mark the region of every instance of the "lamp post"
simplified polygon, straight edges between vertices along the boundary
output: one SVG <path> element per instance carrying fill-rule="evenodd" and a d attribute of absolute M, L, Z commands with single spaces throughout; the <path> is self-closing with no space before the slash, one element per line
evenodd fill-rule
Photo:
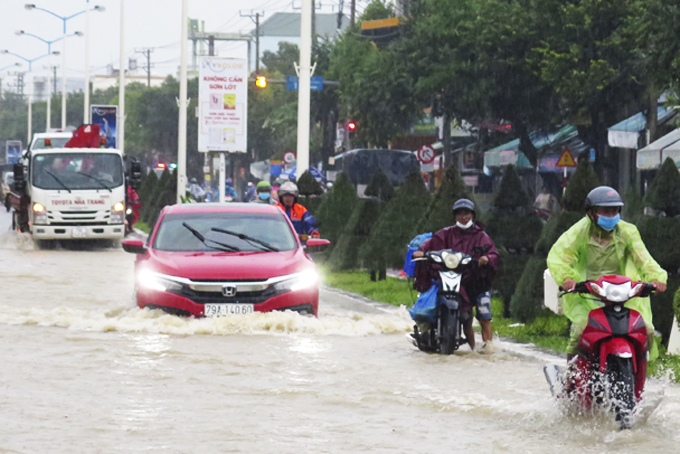
<path fill-rule="evenodd" d="M 185 196 L 186 180 L 186 161 L 187 131 L 187 55 L 188 27 L 188 0 L 182 0 L 182 13 L 181 36 L 180 47 L 181 51 L 180 68 L 180 90 L 179 97 L 178 140 L 177 197 L 177 204 L 182 203 L 181 197 Z M 222 187 L 221 191 L 224 191 L 224 183 L 220 179 Z M 220 202 L 224 201 L 221 196 Z"/>
<path fill-rule="evenodd" d="M 116 146 L 124 155 L 125 127 L 125 71 L 124 67 L 125 61 L 124 36 L 124 14 L 125 0 L 120 0 L 120 38 L 119 61 L 119 103 L 117 127 L 117 141 Z"/>
<path fill-rule="evenodd" d="M 39 7 L 34 4 L 25 4 L 25 9 L 30 10 L 36 9 L 50 14 L 63 21 L 62 39 L 67 36 L 66 29 L 66 25 L 68 20 L 88 12 L 91 9 L 104 12 L 105 8 L 100 6 L 97 6 L 80 11 L 69 16 L 62 16 L 44 8 Z M 62 114 L 61 127 L 64 131 L 66 127 L 66 54 L 65 49 L 66 43 L 64 39 L 62 50 Z M 90 75 L 86 71 L 86 76 Z M 87 2 L 89 6 L 89 0 Z"/>
<path fill-rule="evenodd" d="M 21 66 L 21 64 L 17 62 L 11 65 L 6 66 L 2 68 L 0 68 L 0 72 L 8 69 Z"/>
<path fill-rule="evenodd" d="M 30 73 L 32 69 L 32 63 L 37 60 L 45 57 L 48 54 L 32 59 L 28 59 L 22 56 L 9 51 L 5 49 L 4 50 L 0 50 L 0 54 L 5 54 L 12 55 L 23 60 L 27 62 L 29 66 L 28 72 Z M 32 133 L 32 99 L 30 94 L 26 96 L 28 96 L 28 128 L 28 143 L 30 144 Z"/>
<path fill-rule="evenodd" d="M 67 37 L 75 36 L 82 37 L 83 33 L 77 31 L 71 34 L 57 38 L 53 40 L 46 40 L 34 34 L 26 32 L 23 30 L 19 30 L 14 33 L 19 36 L 24 35 L 35 38 L 47 44 L 48 48 L 48 68 L 47 91 L 47 100 L 46 123 L 46 133 L 51 129 L 51 99 L 52 95 L 51 90 L 51 58 L 52 52 L 51 48 L 52 44 L 61 40 Z"/>

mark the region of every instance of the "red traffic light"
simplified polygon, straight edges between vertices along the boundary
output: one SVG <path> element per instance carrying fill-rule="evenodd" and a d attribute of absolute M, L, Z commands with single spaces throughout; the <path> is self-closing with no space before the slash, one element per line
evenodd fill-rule
<path fill-rule="evenodd" d="M 165 169 L 166 168 L 166 164 L 162 162 L 160 162 L 157 164 L 157 168 L 161 169 Z"/>
<path fill-rule="evenodd" d="M 357 125 L 356 124 L 354 121 L 350 121 L 347 123 L 347 127 L 349 131 L 353 131 L 356 130 Z"/>

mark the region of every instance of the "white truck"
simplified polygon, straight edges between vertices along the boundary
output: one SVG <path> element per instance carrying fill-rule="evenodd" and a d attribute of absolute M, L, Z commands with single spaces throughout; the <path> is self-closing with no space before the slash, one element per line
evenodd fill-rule
<path fill-rule="evenodd" d="M 83 240 L 97 239 L 114 240 L 123 239 L 125 232 L 127 183 L 124 159 L 121 151 L 109 148 L 100 148 L 99 127 L 95 125 L 84 125 L 72 134 L 62 133 L 50 133 L 36 134 L 21 163 L 16 165 L 14 171 L 14 181 L 10 195 L 13 210 L 12 225 L 14 230 L 30 232 L 35 241 L 72 239 Z M 138 184 L 140 175 L 138 163 L 134 162 L 127 178 L 134 189 Z"/>

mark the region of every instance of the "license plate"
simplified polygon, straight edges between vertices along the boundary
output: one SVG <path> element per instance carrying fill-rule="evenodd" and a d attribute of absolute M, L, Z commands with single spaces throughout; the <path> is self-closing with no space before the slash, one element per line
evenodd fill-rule
<path fill-rule="evenodd" d="M 204 314 L 206 317 L 219 316 L 246 315 L 244 314 L 254 313 L 254 304 L 204 304 Z"/>
<path fill-rule="evenodd" d="M 87 228 L 85 227 L 74 227 L 72 231 L 72 237 L 77 238 L 82 238 L 87 237 Z"/>

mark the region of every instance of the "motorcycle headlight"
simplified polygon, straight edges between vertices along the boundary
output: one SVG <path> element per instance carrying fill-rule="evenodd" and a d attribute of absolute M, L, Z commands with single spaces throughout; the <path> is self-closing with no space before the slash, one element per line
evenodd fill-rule
<path fill-rule="evenodd" d="M 169 276 L 147 270 L 141 270 L 137 276 L 137 282 L 139 286 L 146 289 L 172 293 L 180 293 L 185 286 L 174 276 Z"/>
<path fill-rule="evenodd" d="M 445 266 L 450 269 L 454 269 L 458 267 L 463 257 L 463 254 L 459 252 L 453 253 L 443 252 L 442 257 L 444 261 Z"/>
<path fill-rule="evenodd" d="M 318 285 L 318 274 L 315 269 L 308 269 L 299 273 L 297 273 L 280 277 L 278 282 L 273 284 L 274 289 L 278 291 L 297 291 L 307 289 Z"/>

